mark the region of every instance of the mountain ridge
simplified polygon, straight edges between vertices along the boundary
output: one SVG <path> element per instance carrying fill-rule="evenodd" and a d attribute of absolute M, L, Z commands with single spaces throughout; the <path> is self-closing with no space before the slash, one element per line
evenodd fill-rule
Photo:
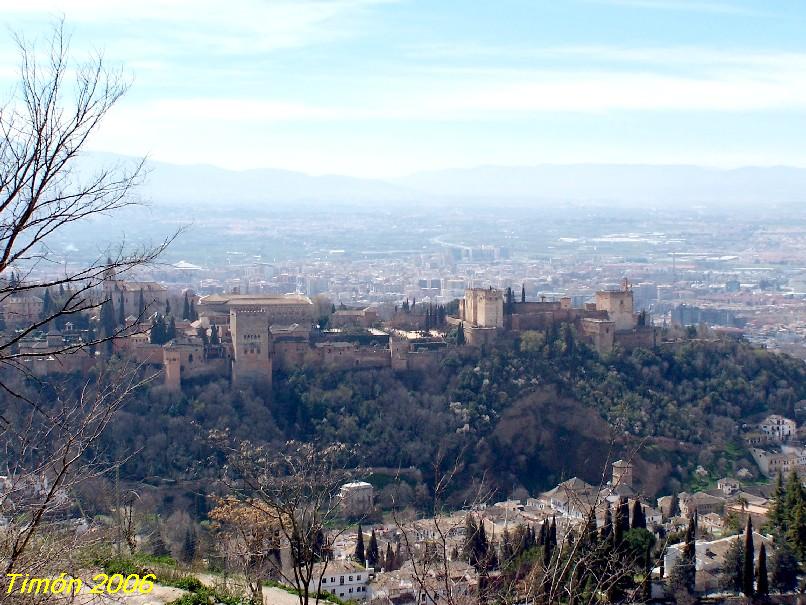
<path fill-rule="evenodd" d="M 210 205 L 224 203 L 257 204 L 264 202 L 400 203 L 492 199 L 524 203 L 545 202 L 599 202 L 630 206 L 644 206 L 659 203 L 674 203 L 686 206 L 705 204 L 747 205 L 806 202 L 806 168 L 790 166 L 749 166 L 725 169 L 686 164 L 640 164 L 590 163 L 507 166 L 489 164 L 464 168 L 425 171 L 391 179 L 374 179 L 333 174 L 315 175 L 286 169 L 264 168 L 233 170 L 205 164 L 182 165 L 148 160 L 149 174 L 142 191 L 143 195 L 159 203 Z M 124 164 L 136 162 L 136 158 L 93 152 L 84 162 L 89 167 L 113 161 Z"/>

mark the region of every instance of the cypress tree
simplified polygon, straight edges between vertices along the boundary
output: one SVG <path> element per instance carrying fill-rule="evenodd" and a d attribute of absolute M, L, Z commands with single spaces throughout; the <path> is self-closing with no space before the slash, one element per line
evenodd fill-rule
<path fill-rule="evenodd" d="M 186 531 L 182 547 L 181 554 L 183 561 L 190 563 L 194 560 L 196 551 L 196 541 L 195 534 L 190 526 Z"/>
<path fill-rule="evenodd" d="M 754 592 L 754 548 L 752 522 L 750 516 L 748 515 L 744 539 L 744 561 L 742 583 L 742 591 L 745 596 L 753 596 Z"/>
<path fill-rule="evenodd" d="M 769 511 L 768 516 L 770 524 L 781 536 L 787 531 L 786 522 L 785 495 L 783 473 L 779 468 L 776 478 L 775 487 L 771 496 L 772 504 Z"/>
<path fill-rule="evenodd" d="M 40 313 L 40 320 L 44 320 L 50 316 L 52 312 L 53 302 L 50 292 L 50 290 L 46 288 L 43 297 L 43 302 L 42 309 Z"/>
<path fill-rule="evenodd" d="M 603 525 L 601 531 L 600 539 L 603 541 L 609 540 L 612 535 L 613 529 L 613 522 L 612 515 L 610 507 L 608 502 L 605 511 L 605 516 Z"/>
<path fill-rule="evenodd" d="M 139 292 L 138 305 L 138 316 L 141 320 L 144 316 L 146 307 L 145 302 L 144 295 L 142 287 Z"/>
<path fill-rule="evenodd" d="M 646 529 L 646 519 L 643 510 L 643 508 L 639 500 L 636 499 L 633 505 L 631 527 L 633 529 L 639 528 L 642 529 Z"/>
<path fill-rule="evenodd" d="M 167 316 L 171 315 L 171 307 L 170 302 L 168 298 L 166 298 L 165 311 L 165 316 Z"/>
<path fill-rule="evenodd" d="M 581 537 L 583 541 L 583 546 L 590 547 L 594 545 L 597 540 L 597 529 L 595 512 L 591 511 L 587 518 L 585 529 Z"/>
<path fill-rule="evenodd" d="M 757 579 L 757 594 L 763 597 L 767 596 L 769 593 L 769 583 L 767 570 L 766 553 L 766 547 L 763 541 L 760 547 L 758 563 L 756 575 Z"/>
<path fill-rule="evenodd" d="M 191 316 L 190 307 L 187 291 L 185 291 L 184 295 L 183 306 L 183 310 L 182 319 L 187 320 L 191 320 Z"/>
<path fill-rule="evenodd" d="M 123 326 L 126 324 L 125 317 L 125 301 L 124 294 L 121 290 L 119 305 L 118 314 L 118 325 Z"/>
<path fill-rule="evenodd" d="M 167 342 L 174 339 L 176 336 L 176 331 L 175 320 L 173 316 L 171 316 L 166 330 L 165 340 L 163 341 Z"/>
<path fill-rule="evenodd" d="M 210 340 L 210 345 L 216 345 L 220 344 L 220 339 L 218 333 L 218 329 L 216 324 L 211 325 Z"/>
<path fill-rule="evenodd" d="M 696 581 L 696 524 L 693 516 L 689 522 L 681 555 L 671 571 L 671 583 L 675 591 L 683 591 L 690 595 L 694 593 Z"/>
<path fill-rule="evenodd" d="M 100 320 L 103 338 L 111 339 L 115 334 L 115 322 L 116 324 L 114 304 L 112 297 L 110 296 L 103 304 L 101 308 Z M 106 340 L 106 348 L 107 354 L 111 355 L 113 351 L 113 344 L 112 340 Z"/>
<path fill-rule="evenodd" d="M 522 285 L 521 298 L 521 302 L 524 303 L 526 302 L 526 295 L 525 288 L 525 284 Z"/>
<path fill-rule="evenodd" d="M 465 343 L 465 336 L 464 332 L 463 323 L 460 323 L 458 327 L 457 332 L 456 341 L 457 345 L 464 345 Z"/>
<path fill-rule="evenodd" d="M 161 531 L 158 525 L 151 540 L 151 554 L 158 557 L 169 555 L 170 553 L 162 537 Z"/>
<path fill-rule="evenodd" d="M 505 527 L 502 534 L 501 545 L 501 560 L 504 562 L 508 562 L 514 558 L 515 551 L 513 546 L 511 537 L 507 528 Z"/>
<path fill-rule="evenodd" d="M 367 562 L 370 567 L 376 567 L 379 562 L 379 548 L 375 531 L 376 530 L 372 529 L 371 534 L 369 545 L 367 552 Z"/>
<path fill-rule="evenodd" d="M 645 573 L 642 585 L 642 596 L 645 602 L 649 602 L 651 600 L 652 590 L 652 577 L 651 577 L 653 566 L 652 549 L 652 545 L 649 541 L 646 547 L 644 565 L 644 571 Z"/>
<path fill-rule="evenodd" d="M 543 566 L 547 569 L 550 565 L 554 549 L 552 542 L 550 538 L 550 531 L 547 531 L 547 538 L 543 547 Z"/>
<path fill-rule="evenodd" d="M 556 517 L 552 515 L 552 520 L 549 528 L 548 537 L 548 542 L 551 544 L 552 548 L 557 546 L 557 536 Z"/>
<path fill-rule="evenodd" d="M 316 560 L 321 561 L 327 559 L 326 545 L 326 541 L 324 533 L 321 527 L 316 530 L 314 543 L 313 548 L 313 553 Z"/>
<path fill-rule="evenodd" d="M 395 568 L 394 554 L 392 548 L 391 542 L 387 542 L 386 555 L 385 553 L 384 569 L 387 571 L 393 571 Z"/>
<path fill-rule="evenodd" d="M 623 543 L 625 528 L 623 524 L 624 517 L 622 513 L 622 502 L 619 502 L 613 522 L 612 548 L 615 550 L 619 549 Z"/>
<path fill-rule="evenodd" d="M 361 526 L 358 525 L 356 546 L 353 558 L 362 565 L 366 564 L 365 557 L 365 549 L 364 545 L 363 534 Z"/>
<path fill-rule="evenodd" d="M 481 520 L 478 525 L 478 529 L 476 543 L 476 556 L 478 569 L 483 570 L 487 568 L 489 561 L 489 544 L 486 536 L 486 532 L 483 520 Z"/>
<path fill-rule="evenodd" d="M 152 319 L 151 329 L 149 335 L 149 340 L 151 344 L 157 344 L 160 337 L 158 333 L 159 327 L 158 328 L 157 316 L 155 315 Z"/>
<path fill-rule="evenodd" d="M 195 301 L 191 299 L 190 304 L 190 317 L 191 321 L 195 321 L 198 320 L 198 315 L 195 308 Z"/>

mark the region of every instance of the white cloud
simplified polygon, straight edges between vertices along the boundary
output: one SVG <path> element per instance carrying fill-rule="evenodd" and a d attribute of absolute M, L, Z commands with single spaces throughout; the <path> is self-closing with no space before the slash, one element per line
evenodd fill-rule
<path fill-rule="evenodd" d="M 444 86 L 434 92 L 416 96 L 414 105 L 426 113 L 445 114 L 485 112 L 501 113 L 544 112 L 594 112 L 616 110 L 639 111 L 747 111 L 781 109 L 806 109 L 806 74 L 794 72 L 751 77 L 732 76 L 709 78 L 675 77 L 650 73 L 598 72 L 547 72 L 530 72 L 523 78 L 490 78 L 485 82 L 462 83 L 450 90 Z"/>
<path fill-rule="evenodd" d="M 393 0 L 232 0 L 224 2 L 217 0 L 139 0 L 135 2 L 124 0 L 27 0 L 23 2 L 10 2 L 3 9 L 6 17 L 39 18 L 64 15 L 69 25 L 98 25 L 122 33 L 124 43 L 140 40 L 149 40 L 138 47 L 141 54 L 166 56 L 178 52 L 252 53 L 276 49 L 300 47 L 338 38 L 351 32 L 347 24 L 333 25 L 334 21 L 343 17 L 356 15 L 363 9 Z M 164 31 L 164 35 L 155 35 L 155 30 Z"/>
<path fill-rule="evenodd" d="M 720 14 L 748 16 L 760 16 L 766 13 L 734 3 L 702 0 L 585 0 L 589 3 L 602 4 L 632 8 L 658 10 L 693 12 Z"/>

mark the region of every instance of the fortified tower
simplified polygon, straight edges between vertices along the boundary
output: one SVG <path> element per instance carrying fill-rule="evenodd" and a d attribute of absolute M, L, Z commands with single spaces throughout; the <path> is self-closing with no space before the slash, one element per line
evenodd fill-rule
<path fill-rule="evenodd" d="M 462 319 L 473 327 L 488 328 L 503 328 L 503 292 L 496 289 L 473 288 L 465 291 L 465 296 L 462 302 Z"/>
<path fill-rule="evenodd" d="M 269 322 L 266 310 L 259 307 L 237 307 L 230 308 L 230 327 L 233 349 L 233 362 L 232 371 L 233 383 L 237 384 L 252 380 L 261 380 L 270 383 L 272 376 L 272 364 L 270 352 Z"/>
<path fill-rule="evenodd" d="M 623 460 L 618 460 L 613 463 L 612 468 L 612 485 L 616 486 L 617 485 L 632 487 L 633 483 L 633 467 L 631 463 Z"/>
<path fill-rule="evenodd" d="M 636 319 L 634 315 L 633 292 L 626 279 L 623 289 L 616 291 L 600 291 L 596 293 L 596 306 L 597 310 L 606 311 L 610 320 L 614 322 L 616 331 L 626 331 L 633 330 L 636 326 Z"/>
<path fill-rule="evenodd" d="M 163 359 L 164 367 L 164 378 L 166 387 L 173 390 L 181 390 L 181 356 L 178 350 L 165 348 L 163 351 L 164 355 Z"/>

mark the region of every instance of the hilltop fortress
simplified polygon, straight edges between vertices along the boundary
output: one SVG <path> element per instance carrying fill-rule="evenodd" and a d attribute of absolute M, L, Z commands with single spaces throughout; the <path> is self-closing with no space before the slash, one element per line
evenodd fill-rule
<path fill-rule="evenodd" d="M 185 381 L 214 376 L 229 377 L 235 386 L 257 381 L 270 387 L 274 371 L 290 372 L 305 365 L 320 366 L 332 369 L 385 368 L 401 371 L 435 369 L 447 350 L 461 346 L 482 347 L 503 338 L 515 338 L 527 330 L 546 331 L 565 323 L 574 326 L 579 336 L 600 353 L 611 352 L 615 346 L 652 348 L 656 344 L 657 332 L 644 315 L 634 313 L 633 291 L 626 281 L 620 290 L 596 292 L 596 302 L 573 308 L 570 297 L 558 301 L 516 302 L 511 292 L 492 288 L 467 288 L 454 316 L 447 315 L 442 307 L 438 315 L 432 305 L 406 306 L 389 321 L 381 321 L 376 309 L 319 309 L 310 298 L 297 294 L 215 294 L 198 297 L 187 291 L 180 292 L 192 317 L 179 320 L 171 313 L 172 332 L 167 341 L 154 338 L 153 330 L 162 313 L 180 307 L 180 299 L 155 282 L 107 281 L 102 294 L 119 301 L 128 317 L 124 337 L 114 340 L 114 351 L 148 365 L 163 366 L 166 387 L 179 390 Z M 52 362 L 47 352 L 57 351 L 83 336 L 68 323 L 66 329 L 24 339 L 19 345 L 22 353 L 37 353 L 32 363 L 34 374 L 62 373 L 90 367 L 96 360 L 89 354 L 69 356 L 70 364 Z M 455 343 L 445 335 L 452 327 L 463 331 L 464 343 Z M 147 312 L 134 317 L 146 300 Z M 331 324 L 326 330 L 316 323 Z M 402 313 L 407 321 L 399 321 Z"/>
<path fill-rule="evenodd" d="M 461 323 L 468 343 L 477 346 L 489 343 L 507 332 L 519 333 L 526 330 L 547 330 L 553 325 L 566 323 L 574 325 L 578 334 L 601 354 L 612 351 L 615 345 L 627 348 L 641 347 L 650 348 L 656 344 L 657 330 L 650 325 L 645 315 L 635 314 L 632 288 L 626 280 L 621 290 L 596 292 L 596 303 L 589 303 L 580 308 L 572 307 L 571 298 L 565 297 L 559 301 L 517 302 L 511 298 L 507 301 L 505 292 L 490 288 L 476 288 L 466 290 L 464 298 L 460 301 L 458 318 L 452 321 Z"/>

